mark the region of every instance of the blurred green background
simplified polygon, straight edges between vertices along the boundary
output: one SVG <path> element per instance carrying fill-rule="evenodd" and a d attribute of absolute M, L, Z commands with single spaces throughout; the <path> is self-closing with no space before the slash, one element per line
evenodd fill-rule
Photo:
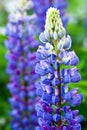
<path fill-rule="evenodd" d="M 81 113 L 84 117 L 84 121 L 82 123 L 82 130 L 87 130 L 87 33 L 87 28 L 85 25 L 85 20 L 87 16 L 86 11 L 87 10 L 86 6 L 87 0 L 68 0 L 67 16 L 69 17 L 69 21 L 67 29 L 69 34 L 71 35 L 73 43 L 72 46 L 72 50 L 74 50 L 78 56 L 80 60 L 78 67 L 80 71 L 82 78 L 81 82 L 80 82 L 76 84 L 70 84 L 70 87 L 73 88 L 78 87 L 80 92 L 84 94 L 84 100 L 80 106 L 76 108 L 80 110 L 80 115 Z M 7 22 L 9 10 L 10 11 L 14 9 L 14 4 L 11 3 L 15 1 L 16 0 L 0 0 L 0 130 L 9 130 L 9 119 L 10 121 L 8 114 L 11 108 L 8 102 L 8 97 L 10 97 L 10 94 L 6 87 L 6 83 L 10 82 L 9 81 L 9 78 L 7 74 L 5 73 L 6 65 L 7 64 L 5 58 L 4 60 L 4 56 L 7 50 L 6 49 L 4 45 L 4 40 L 6 39 L 5 32 L 5 27 Z"/>

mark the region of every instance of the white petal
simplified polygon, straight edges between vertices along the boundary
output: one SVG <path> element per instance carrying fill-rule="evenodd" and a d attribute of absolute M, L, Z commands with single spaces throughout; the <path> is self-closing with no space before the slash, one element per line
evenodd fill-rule
<path fill-rule="evenodd" d="M 46 43 L 47 41 L 43 32 L 42 32 L 39 37 L 39 38 L 42 43 Z"/>

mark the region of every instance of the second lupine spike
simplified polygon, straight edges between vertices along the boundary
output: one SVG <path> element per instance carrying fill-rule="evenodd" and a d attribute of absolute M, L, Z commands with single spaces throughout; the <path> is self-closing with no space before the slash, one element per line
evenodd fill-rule
<path fill-rule="evenodd" d="M 36 60 L 36 54 L 33 49 L 36 48 L 38 43 L 35 40 L 33 34 L 34 34 L 35 26 L 33 22 L 34 20 L 35 22 L 35 16 L 34 14 L 30 15 L 28 15 L 25 9 L 28 7 L 27 2 L 26 0 L 22 0 L 23 2 L 23 8 L 20 8 L 20 5 L 18 5 L 19 7 L 16 11 L 16 13 L 13 13 L 9 15 L 9 21 L 7 25 L 6 32 L 6 34 L 8 38 L 5 42 L 5 45 L 8 50 L 8 53 L 6 53 L 5 58 L 7 59 L 8 63 L 6 71 L 10 76 L 10 81 L 7 85 L 7 87 L 9 90 L 12 96 L 9 100 L 10 103 L 12 108 L 10 115 L 12 117 L 10 125 L 11 130 L 35 130 L 35 126 L 37 125 L 37 121 L 35 109 L 34 110 L 35 104 L 35 100 L 36 102 L 35 96 L 36 98 L 35 89 L 35 80 L 36 80 L 38 76 L 35 73 L 34 66 L 37 61 Z M 27 5 L 25 6 L 24 7 L 24 2 Z"/>
<path fill-rule="evenodd" d="M 79 60 L 74 51 L 69 51 L 69 50 L 71 46 L 71 39 L 69 35 L 67 36 L 65 30 L 63 26 L 60 18 L 59 11 L 55 8 L 50 7 L 47 12 L 46 19 L 45 30 L 40 35 L 40 40 L 43 44 L 39 46 L 38 50 L 37 51 L 37 58 L 39 59 L 39 63 L 36 64 L 36 73 L 40 75 L 41 76 L 40 80 L 36 83 L 36 92 L 37 94 L 40 98 L 39 102 L 36 106 L 36 109 L 38 118 L 38 122 L 39 126 L 35 129 L 38 130 L 81 130 L 81 126 L 80 123 L 83 119 L 83 117 L 82 116 L 78 116 L 78 110 L 71 110 L 70 106 L 74 107 L 79 105 L 83 99 L 83 95 L 82 94 L 78 94 L 78 88 L 76 88 L 70 91 L 68 91 L 68 85 L 70 82 L 75 83 L 80 81 L 81 77 L 79 73 L 77 68 L 75 66 L 78 64 Z M 66 66 L 71 66 L 71 68 L 70 69 L 66 69 Z M 61 69 L 62 64 L 65 68 Z"/>

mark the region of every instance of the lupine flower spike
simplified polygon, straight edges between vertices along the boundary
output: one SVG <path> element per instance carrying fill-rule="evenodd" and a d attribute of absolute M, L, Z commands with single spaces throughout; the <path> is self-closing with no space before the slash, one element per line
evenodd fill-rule
<path fill-rule="evenodd" d="M 55 7 L 60 10 L 60 16 L 61 16 L 64 27 L 66 27 L 68 20 L 68 18 L 66 14 L 67 2 L 67 0 L 32 0 L 33 2 L 33 10 L 36 12 L 37 16 L 36 22 L 38 26 L 39 32 L 39 33 L 43 31 L 44 29 L 45 20 L 46 12 L 49 7 Z"/>
<path fill-rule="evenodd" d="M 33 52 L 33 47 L 36 47 L 37 45 L 36 41 L 34 39 L 33 34 L 34 34 L 33 30 L 35 30 L 34 27 L 33 21 L 35 20 L 35 15 L 28 16 L 24 7 L 23 5 L 23 8 L 19 8 L 16 13 L 10 14 L 9 19 L 6 30 L 6 34 L 8 38 L 9 39 L 5 41 L 5 45 L 8 50 L 8 52 L 5 56 L 5 57 L 8 61 L 8 63 L 6 71 L 10 76 L 10 83 L 7 84 L 7 88 L 8 88 L 12 96 L 13 97 L 9 98 L 9 101 L 12 107 L 12 111 L 10 113 L 11 118 L 12 116 L 11 125 L 11 129 L 14 130 L 34 130 L 36 123 L 36 113 L 34 108 L 35 100 L 35 80 L 37 79 L 37 75 L 36 75 L 34 70 L 34 66 L 36 62 L 36 55 L 34 51 Z"/>
<path fill-rule="evenodd" d="M 70 106 L 74 107 L 79 105 L 83 99 L 83 95 L 82 94 L 78 94 L 78 88 L 75 88 L 69 91 L 68 89 L 68 85 L 70 82 L 73 83 L 79 82 L 81 78 L 77 68 L 75 67 L 79 62 L 79 60 L 74 51 L 69 51 L 69 50 L 71 46 L 71 40 L 70 36 L 66 34 L 66 31 L 63 26 L 60 17 L 59 12 L 60 11 L 55 8 L 50 7 L 52 8 L 49 8 L 46 15 L 46 19 L 45 30 L 40 35 L 40 40 L 43 44 L 39 46 L 38 50 L 37 51 L 37 57 L 39 61 L 36 65 L 36 70 L 35 68 L 36 73 L 40 75 L 40 79 L 36 84 L 36 88 L 37 88 L 36 92 L 37 94 L 40 98 L 39 103 L 37 103 L 36 108 L 38 118 L 38 122 L 39 126 L 35 129 L 38 130 L 81 130 L 81 126 L 80 123 L 83 119 L 83 116 L 78 116 L 78 110 L 71 110 Z M 66 66 L 70 66 L 68 70 Z"/>

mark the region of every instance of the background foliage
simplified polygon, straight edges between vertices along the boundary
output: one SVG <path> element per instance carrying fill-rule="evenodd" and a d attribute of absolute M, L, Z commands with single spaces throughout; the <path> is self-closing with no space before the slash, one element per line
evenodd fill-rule
<path fill-rule="evenodd" d="M 72 38 L 73 41 L 72 48 L 77 54 L 79 56 L 80 62 L 78 66 L 79 69 L 81 74 L 82 78 L 81 82 L 74 85 L 72 84 L 70 84 L 71 89 L 72 88 L 77 87 L 79 88 L 79 92 L 82 92 L 84 95 L 84 99 L 83 103 L 77 108 L 80 110 L 80 114 L 83 114 L 84 118 L 84 120 L 82 124 L 82 130 L 87 130 L 87 90 L 86 92 L 87 88 L 87 40 L 85 45 L 84 46 L 84 42 L 86 38 L 86 29 L 84 22 L 85 24 L 85 17 L 87 17 L 85 14 L 86 9 L 85 4 L 86 6 L 86 0 L 68 0 L 68 5 L 67 14 L 69 18 L 69 21 L 67 29 Z M 7 22 L 8 10 L 6 4 L 10 2 L 10 0 L 4 0 L 2 1 L 0 0 L 0 130 L 9 130 L 9 119 L 10 121 L 8 114 L 11 108 L 8 102 L 8 97 L 10 97 L 10 94 L 6 87 L 6 83 L 10 82 L 9 81 L 9 78 L 7 74 L 5 73 L 6 63 L 7 65 L 5 58 L 4 60 L 4 56 L 7 50 L 6 49 L 4 45 L 4 41 L 6 38 L 4 31 L 5 33 L 5 27 Z M 8 4 L 8 5 L 10 9 L 10 4 Z"/>

